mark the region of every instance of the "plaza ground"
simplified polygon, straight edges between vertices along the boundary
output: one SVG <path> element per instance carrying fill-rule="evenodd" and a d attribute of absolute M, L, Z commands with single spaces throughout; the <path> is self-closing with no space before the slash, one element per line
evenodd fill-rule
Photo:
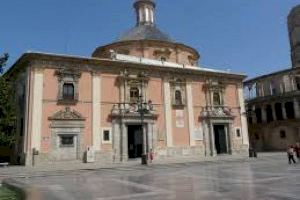
<path fill-rule="evenodd" d="M 21 177 L 16 175 L 13 181 L 16 181 L 24 187 L 28 187 L 32 193 L 42 199 L 61 199 L 76 200 L 80 199 L 107 200 L 132 199 L 154 200 L 173 199 L 183 200 L 196 199 L 205 199 L 209 200 L 220 199 L 224 200 L 243 199 L 286 199 L 300 199 L 300 164 L 293 165 L 289 165 L 285 153 L 277 153 L 270 155 L 262 155 L 257 159 L 228 159 L 213 161 L 184 163 L 178 164 L 159 164 L 148 166 L 135 165 L 111 168 L 84 170 L 42 172 Z"/>

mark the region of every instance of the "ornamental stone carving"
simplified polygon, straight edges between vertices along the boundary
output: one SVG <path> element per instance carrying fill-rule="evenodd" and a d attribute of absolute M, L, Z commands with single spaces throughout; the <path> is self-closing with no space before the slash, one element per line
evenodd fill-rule
<path fill-rule="evenodd" d="M 66 107 L 65 110 L 61 110 L 61 111 L 55 113 L 53 116 L 49 117 L 49 120 L 85 120 L 85 119 L 79 112 L 75 111 L 76 110 L 71 111 L 70 107 Z"/>
<path fill-rule="evenodd" d="M 62 68 L 64 69 L 57 70 L 56 73 L 55 73 L 58 78 L 58 86 L 59 84 L 58 93 L 58 97 L 57 99 L 59 104 L 75 104 L 79 99 L 79 92 L 78 88 L 79 80 L 81 76 L 81 73 L 78 71 L 72 69 L 66 68 Z M 72 84 L 74 89 L 74 95 L 72 99 L 65 99 L 63 95 L 63 90 L 64 84 Z"/>
<path fill-rule="evenodd" d="M 234 118 L 234 117 L 230 108 L 222 106 L 218 107 L 210 106 L 212 107 L 204 107 L 201 113 L 201 117 L 204 118 Z"/>

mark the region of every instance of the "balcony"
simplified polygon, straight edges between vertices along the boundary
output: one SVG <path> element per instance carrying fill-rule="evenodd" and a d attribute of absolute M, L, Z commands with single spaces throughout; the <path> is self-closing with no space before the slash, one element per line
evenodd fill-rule
<path fill-rule="evenodd" d="M 231 108 L 227 106 L 205 106 L 207 107 L 203 107 L 200 115 L 202 119 L 203 118 L 234 118 L 234 116 Z"/>
<path fill-rule="evenodd" d="M 150 100 L 148 103 L 120 103 L 114 104 L 112 109 L 111 112 L 111 116 L 114 117 L 134 117 L 138 117 L 142 115 L 145 117 L 155 117 L 155 118 L 159 115 L 157 115 L 153 105 Z"/>

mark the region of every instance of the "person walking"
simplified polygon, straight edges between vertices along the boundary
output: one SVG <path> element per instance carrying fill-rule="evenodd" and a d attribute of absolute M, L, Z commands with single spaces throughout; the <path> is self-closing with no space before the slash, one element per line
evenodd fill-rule
<path fill-rule="evenodd" d="M 294 157 L 294 149 L 292 145 L 288 147 L 287 152 L 289 164 L 292 164 L 292 160 L 294 164 L 296 163 Z"/>

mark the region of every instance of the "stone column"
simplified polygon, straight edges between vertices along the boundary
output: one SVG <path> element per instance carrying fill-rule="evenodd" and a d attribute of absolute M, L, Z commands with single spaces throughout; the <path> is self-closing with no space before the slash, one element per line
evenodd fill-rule
<path fill-rule="evenodd" d="M 267 115 L 266 110 L 266 106 L 263 105 L 261 108 L 261 113 L 262 111 L 261 115 L 262 113 L 262 120 L 263 122 L 267 122 Z"/>
<path fill-rule="evenodd" d="M 204 149 L 205 147 L 204 152 L 205 150 L 204 155 L 207 156 L 208 156 L 210 151 L 210 133 L 207 122 L 205 121 L 204 120 L 202 124 L 203 128 L 203 135 Z"/>
<path fill-rule="evenodd" d="M 273 121 L 276 121 L 277 119 L 275 107 L 275 103 L 272 103 L 271 105 L 272 111 Z"/>
<path fill-rule="evenodd" d="M 128 160 L 128 138 L 127 127 L 124 122 L 123 124 L 122 122 L 122 127 L 121 125 L 122 131 L 122 161 L 125 162 Z"/>
<path fill-rule="evenodd" d="M 295 76 L 291 76 L 291 80 L 290 78 L 291 83 L 291 87 L 292 91 L 295 91 L 296 89 Z"/>
<path fill-rule="evenodd" d="M 233 123 L 229 123 L 228 127 L 227 131 L 228 129 L 227 137 L 228 135 L 228 153 L 231 154 L 233 153 L 232 145 L 233 141 L 232 139 L 234 130 L 234 126 Z M 248 141 L 248 146 L 249 144 L 249 139 Z"/>
<path fill-rule="evenodd" d="M 209 126 L 210 143 L 210 152 L 211 156 L 216 156 L 217 154 L 215 144 L 214 129 L 213 124 L 211 123 L 210 122 L 208 126 Z"/>
<path fill-rule="evenodd" d="M 281 104 L 282 112 L 284 121 L 285 120 L 287 119 L 287 115 L 285 107 L 285 103 L 283 101 Z"/>
<path fill-rule="evenodd" d="M 165 126 L 166 135 L 167 141 L 167 145 L 168 147 L 172 147 L 173 145 L 172 128 L 172 117 L 171 100 L 171 96 L 170 85 L 169 81 L 165 78 L 163 81 L 164 102 Z"/>
<path fill-rule="evenodd" d="M 294 98 L 293 102 L 294 104 L 295 118 L 298 119 L 300 118 L 299 101 L 298 99 Z"/>
<path fill-rule="evenodd" d="M 115 120 L 112 122 L 113 126 L 113 142 L 114 158 L 114 162 L 118 162 L 120 161 L 121 153 L 120 135 L 121 134 L 120 127 L 120 125 L 118 121 L 119 120 Z"/>

